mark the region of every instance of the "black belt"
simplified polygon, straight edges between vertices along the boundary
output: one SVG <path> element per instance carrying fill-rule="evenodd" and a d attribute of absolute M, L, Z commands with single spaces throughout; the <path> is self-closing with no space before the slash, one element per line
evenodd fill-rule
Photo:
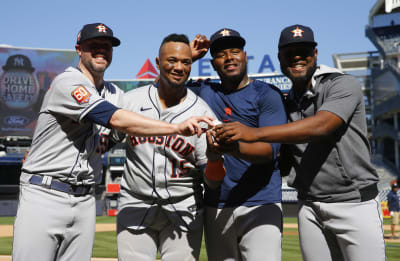
<path fill-rule="evenodd" d="M 368 201 L 373 199 L 377 196 L 379 192 L 376 183 L 373 184 L 358 190 L 360 191 L 361 198 L 361 202 L 363 202 Z"/>
<path fill-rule="evenodd" d="M 92 186 L 90 185 L 80 185 L 80 186 L 68 184 L 63 182 L 52 179 L 49 185 L 43 183 L 44 176 L 39 176 L 33 175 L 30 179 L 29 181 L 31 184 L 38 185 L 52 189 L 70 194 L 76 196 L 84 196 L 91 193 L 92 191 Z"/>

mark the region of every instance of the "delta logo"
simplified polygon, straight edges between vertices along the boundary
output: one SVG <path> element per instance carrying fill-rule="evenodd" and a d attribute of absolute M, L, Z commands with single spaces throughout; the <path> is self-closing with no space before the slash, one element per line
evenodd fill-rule
<path fill-rule="evenodd" d="M 138 79 L 155 79 L 159 75 L 157 71 L 150 61 L 151 60 L 147 59 L 142 67 L 135 77 Z"/>

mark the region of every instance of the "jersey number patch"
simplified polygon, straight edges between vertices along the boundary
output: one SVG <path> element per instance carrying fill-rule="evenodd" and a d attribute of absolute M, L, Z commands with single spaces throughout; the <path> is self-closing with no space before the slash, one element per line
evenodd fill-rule
<path fill-rule="evenodd" d="M 86 89 L 85 87 L 81 86 L 77 87 L 72 93 L 72 95 L 76 101 L 80 104 L 84 103 L 88 103 L 91 95 Z"/>

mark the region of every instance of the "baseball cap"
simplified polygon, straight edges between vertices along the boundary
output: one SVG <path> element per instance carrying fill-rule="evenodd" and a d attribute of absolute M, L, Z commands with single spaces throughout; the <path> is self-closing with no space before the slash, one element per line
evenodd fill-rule
<path fill-rule="evenodd" d="M 15 69 L 20 69 L 32 72 L 35 70 L 32 66 L 30 59 L 26 56 L 21 54 L 17 54 L 9 57 L 8 58 L 6 62 L 6 65 L 2 67 L 4 71 Z"/>
<path fill-rule="evenodd" d="M 234 48 L 236 47 L 241 49 L 243 48 L 245 44 L 245 40 L 244 38 L 240 36 L 240 33 L 232 29 L 227 28 L 223 28 L 214 33 L 210 38 L 210 52 L 213 57 L 216 52 L 217 52 L 221 50 L 230 48 Z"/>
<path fill-rule="evenodd" d="M 290 26 L 289 26 L 285 28 L 281 31 L 281 35 L 280 35 L 278 48 L 281 49 L 281 48 L 291 44 L 304 43 L 308 43 L 314 45 L 314 48 L 317 44 L 318 43 L 314 41 L 314 35 L 312 29 L 306 26 L 298 24 Z"/>
<path fill-rule="evenodd" d="M 392 184 L 392 188 L 398 188 L 398 186 L 397 182 L 395 182 Z"/>
<path fill-rule="evenodd" d="M 107 26 L 103 23 L 94 23 L 92 24 L 87 24 L 83 26 L 83 27 L 78 34 L 77 39 L 77 44 L 80 44 L 85 41 L 90 39 L 102 37 L 103 38 L 108 38 L 111 40 L 112 46 L 119 46 L 121 41 L 117 38 L 113 36 L 113 32 L 111 28 Z"/>

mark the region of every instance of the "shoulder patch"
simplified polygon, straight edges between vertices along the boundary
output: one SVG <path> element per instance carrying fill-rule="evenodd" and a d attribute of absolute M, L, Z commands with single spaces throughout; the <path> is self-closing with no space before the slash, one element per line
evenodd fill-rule
<path fill-rule="evenodd" d="M 72 96 L 79 104 L 88 103 L 91 95 L 91 93 L 87 91 L 85 87 L 83 86 L 79 86 L 73 91 L 72 92 Z"/>

